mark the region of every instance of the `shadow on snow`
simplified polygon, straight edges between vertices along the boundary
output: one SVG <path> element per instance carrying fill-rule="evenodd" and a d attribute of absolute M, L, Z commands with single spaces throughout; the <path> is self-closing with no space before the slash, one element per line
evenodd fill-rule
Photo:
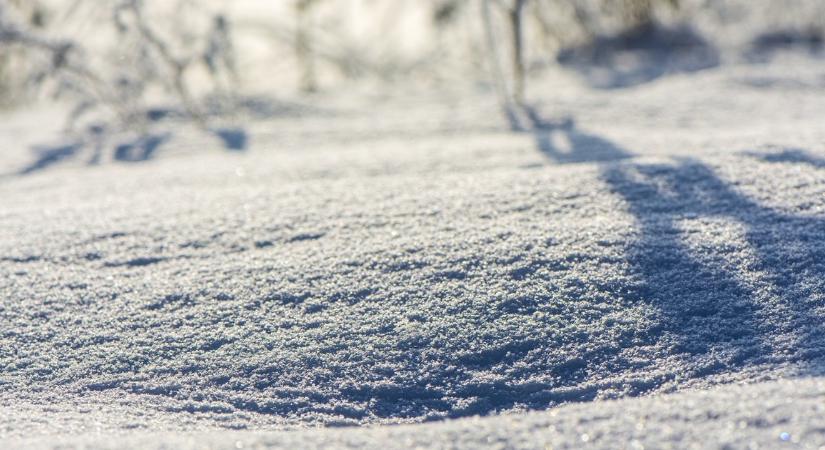
<path fill-rule="evenodd" d="M 821 292 L 825 291 L 825 220 L 815 217 L 795 216 L 762 206 L 738 192 L 715 174 L 712 168 L 696 160 L 687 158 L 670 163 L 645 163 L 622 162 L 602 165 L 602 178 L 612 192 L 624 201 L 638 226 L 637 236 L 625 249 L 630 276 L 639 280 L 634 299 L 656 306 L 662 315 L 663 338 L 671 339 L 674 353 L 707 357 L 713 354 L 717 361 L 700 376 L 728 370 L 750 363 L 768 362 L 776 355 L 792 355 L 782 362 L 809 362 L 825 355 L 825 335 L 817 309 L 822 306 Z M 603 138 L 580 131 L 570 119 L 551 128 L 539 123 L 534 132 L 537 148 L 554 164 L 619 161 L 633 154 Z M 687 233 L 701 233 L 705 230 L 691 229 L 690 223 L 717 220 L 740 226 L 745 249 L 703 248 L 704 252 L 687 247 Z M 825 167 L 825 161 L 798 149 L 789 149 L 774 154 L 760 155 L 762 161 L 778 163 L 803 163 L 819 168 Z M 743 268 L 757 274 L 757 280 L 743 280 Z M 773 338 L 778 334 L 793 338 L 780 342 Z M 748 257 L 737 256 L 737 251 L 752 254 Z M 562 151 L 554 141 L 565 143 Z"/>
<path fill-rule="evenodd" d="M 628 87 L 650 82 L 668 74 L 694 72 L 717 67 L 720 63 L 719 51 L 707 40 L 689 26 L 673 27 L 666 27 L 659 25 L 648 25 L 638 27 L 621 34 L 595 37 L 592 41 L 582 45 L 563 49 L 557 56 L 558 63 L 579 73 L 592 87 L 600 89 L 614 89 Z"/>
<path fill-rule="evenodd" d="M 169 143 L 174 135 L 169 131 L 151 131 L 128 139 L 118 138 L 105 125 L 93 123 L 75 137 L 55 145 L 37 145 L 32 150 L 36 155 L 35 160 L 15 173 L 19 175 L 26 175 L 43 170 L 70 159 L 81 157 L 84 152 L 91 153 L 87 164 L 92 165 L 100 163 L 106 151 L 111 151 L 113 160 L 121 162 L 138 162 L 150 160 L 156 156 L 163 146 Z M 237 99 L 233 107 L 227 107 L 226 102 L 219 99 L 206 99 L 206 117 L 218 119 L 241 115 L 255 119 L 265 119 L 281 117 L 298 117 L 308 115 L 328 114 L 328 112 L 304 104 L 263 97 L 246 97 Z M 244 127 L 236 126 L 215 126 L 203 130 L 218 141 L 225 150 L 232 152 L 241 152 L 248 149 L 251 137 Z M 157 107 L 147 109 L 144 113 L 146 120 L 153 125 L 166 121 L 180 123 L 188 120 L 185 111 L 170 107 Z"/>
<path fill-rule="evenodd" d="M 32 149 L 38 155 L 33 162 L 18 171 L 17 175 L 26 175 L 46 169 L 58 163 L 74 158 L 80 157 L 85 150 L 91 154 L 87 162 L 90 166 L 100 163 L 107 149 L 111 149 L 112 160 L 120 162 L 140 162 L 149 160 L 155 157 L 161 148 L 172 139 L 173 133 L 168 131 L 158 132 L 148 132 L 132 138 L 121 140 L 113 145 L 106 142 L 116 140 L 108 135 L 102 127 L 92 126 L 79 138 L 67 143 L 50 146 L 37 146 Z M 247 149 L 249 142 L 249 136 L 243 128 L 211 128 L 206 131 L 217 139 L 225 150 L 232 152 L 239 152 Z"/>

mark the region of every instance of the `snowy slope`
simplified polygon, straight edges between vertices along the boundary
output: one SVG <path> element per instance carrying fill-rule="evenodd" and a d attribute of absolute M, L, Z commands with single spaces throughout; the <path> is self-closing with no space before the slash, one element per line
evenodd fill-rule
<path fill-rule="evenodd" d="M 825 355 L 825 226 L 824 63 L 791 54 L 770 64 L 735 66 L 669 77 L 619 92 L 598 91 L 559 76 L 535 88 L 549 126 L 531 133 L 512 134 L 502 128 L 492 98 L 456 93 L 436 101 L 414 92 L 373 99 L 369 107 L 345 100 L 307 105 L 305 113 L 242 122 L 251 142 L 245 151 L 225 151 L 213 137 L 167 123 L 169 136 L 145 162 L 106 161 L 89 167 L 90 148 L 32 155 L 14 139 L 4 139 L 0 206 L 0 436 L 16 446 L 119 445 L 108 435 L 128 432 L 128 445 L 140 446 L 147 433 L 161 446 L 233 445 L 237 441 L 285 446 L 372 446 L 429 444 L 433 438 L 444 445 L 573 446 L 586 434 L 602 445 L 635 437 L 652 444 L 779 442 L 779 432 L 822 444 L 822 360 Z M 258 434 L 263 430 L 316 425 L 379 425 L 462 418 L 479 415 L 494 417 L 399 427 Z M 657 431 L 646 434 L 635 428 L 643 417 Z M 550 423 L 558 425 L 560 434 L 546 434 Z M 733 381 L 747 386 L 712 387 Z"/>

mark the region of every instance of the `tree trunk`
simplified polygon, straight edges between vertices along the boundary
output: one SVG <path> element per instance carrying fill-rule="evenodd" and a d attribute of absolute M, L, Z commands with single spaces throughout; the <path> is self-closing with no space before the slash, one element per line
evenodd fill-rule
<path fill-rule="evenodd" d="M 306 92 L 313 92 L 317 90 L 317 80 L 312 46 L 311 33 L 311 10 L 316 2 L 315 0 L 298 0 L 296 4 L 296 21 L 295 50 L 301 69 L 299 84 L 301 91 Z"/>
<path fill-rule="evenodd" d="M 526 84 L 526 77 L 523 52 L 524 48 L 523 43 L 523 10 L 527 0 L 515 0 L 509 13 L 511 31 L 513 86 L 513 97 L 516 104 L 520 105 L 524 104 Z"/>

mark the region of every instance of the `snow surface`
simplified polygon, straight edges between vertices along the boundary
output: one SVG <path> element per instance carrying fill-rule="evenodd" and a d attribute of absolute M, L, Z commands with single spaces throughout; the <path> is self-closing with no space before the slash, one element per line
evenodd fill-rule
<path fill-rule="evenodd" d="M 734 386 L 682 393 L 659 397 L 567 405 L 549 411 L 481 418 L 477 417 L 425 424 L 355 428 L 349 427 L 310 429 L 281 432 L 239 431 L 164 433 L 127 432 L 113 440 L 111 436 L 92 433 L 70 437 L 64 436 L 8 441 L 11 446 L 22 445 L 32 448 L 92 448 L 111 449 L 127 447 L 183 449 L 225 448 L 354 448 L 375 449 L 398 448 L 605 448 L 609 449 L 676 448 L 821 448 L 825 441 L 825 406 L 822 401 L 825 391 L 825 382 L 821 378 Z"/>
<path fill-rule="evenodd" d="M 417 92 L 343 96 L 287 105 L 274 101 L 266 117 L 250 115 L 231 136 L 243 136 L 243 145 L 221 145 L 220 135 L 201 134 L 173 121 L 159 123 L 156 143 L 116 141 L 124 150 L 97 159 L 91 146 L 51 139 L 40 112 L 18 113 L 0 123 L 4 149 L 0 168 L 0 434 L 9 447 L 132 447 L 201 448 L 206 446 L 343 447 L 576 447 L 584 443 L 603 447 L 672 446 L 823 445 L 825 242 L 825 62 L 792 52 L 757 64 L 726 65 L 705 71 L 668 75 L 622 91 L 592 88 L 563 71 L 532 88 L 545 126 L 527 134 L 506 132 L 491 96 L 457 92 L 428 94 Z M 416 425 L 316 429 L 311 426 L 406 424 Z"/>

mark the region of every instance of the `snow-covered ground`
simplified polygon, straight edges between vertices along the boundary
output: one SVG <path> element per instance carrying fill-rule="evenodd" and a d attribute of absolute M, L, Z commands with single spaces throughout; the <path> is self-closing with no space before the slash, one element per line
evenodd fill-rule
<path fill-rule="evenodd" d="M 676 447 L 825 445 L 825 383 L 825 60 L 787 51 L 765 61 L 723 65 L 703 71 L 669 74 L 623 90 L 590 88 L 574 71 L 555 70 L 530 89 L 546 124 L 533 132 L 511 133 L 504 128 L 493 97 L 476 91 L 329 94 L 290 103 L 273 98 L 234 122 L 232 143 L 169 120 L 159 122 L 155 141 L 131 143 L 125 134 L 92 165 L 96 150 L 53 135 L 59 112 L 34 110 L 6 114 L 0 122 L 0 435 L 5 447 L 177 448 L 324 447 Z"/>
<path fill-rule="evenodd" d="M 113 449 L 126 447 L 183 449 L 232 448 L 354 448 L 375 449 L 398 448 L 571 448 L 639 449 L 644 448 L 820 448 L 825 441 L 825 407 L 822 400 L 825 395 L 825 381 L 819 378 L 722 387 L 648 398 L 565 405 L 549 411 L 481 418 L 477 417 L 417 425 L 309 429 L 275 432 L 250 431 L 152 432 L 129 431 L 115 437 L 94 432 L 73 436 L 53 436 L 7 441 L 12 446 L 21 445 L 32 448 L 90 448 Z"/>

